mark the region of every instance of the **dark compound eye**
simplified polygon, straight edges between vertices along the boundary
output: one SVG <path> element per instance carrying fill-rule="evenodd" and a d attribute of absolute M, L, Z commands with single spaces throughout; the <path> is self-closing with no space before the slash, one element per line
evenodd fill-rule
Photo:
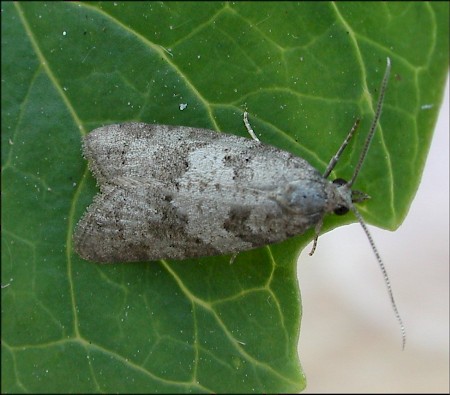
<path fill-rule="evenodd" d="M 342 185 L 347 184 L 347 181 L 341 178 L 336 178 L 338 179 L 333 180 L 333 184 Z"/>
<path fill-rule="evenodd" d="M 349 209 L 348 207 L 340 205 L 341 206 L 337 206 L 334 210 L 334 213 L 337 215 L 346 215 L 344 214 L 348 213 Z M 336 184 L 340 186 L 343 185 L 347 184 L 347 181 L 341 178 L 338 178 L 333 181 L 333 184 Z"/>
<path fill-rule="evenodd" d="M 344 215 L 349 212 L 349 208 L 345 206 L 339 206 L 334 209 L 334 214 L 339 215 Z"/>

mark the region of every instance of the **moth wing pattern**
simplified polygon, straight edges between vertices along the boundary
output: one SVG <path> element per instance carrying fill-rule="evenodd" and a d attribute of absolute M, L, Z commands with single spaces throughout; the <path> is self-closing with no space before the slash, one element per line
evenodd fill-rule
<path fill-rule="evenodd" d="M 101 262 L 156 260 L 166 258 L 175 259 L 236 253 L 279 241 L 300 233 L 315 224 L 323 213 L 323 203 L 295 215 L 284 206 L 284 197 L 291 182 L 302 182 L 307 191 L 309 185 L 320 201 L 326 200 L 326 180 L 304 160 L 282 150 L 245 138 L 203 129 L 139 123 L 126 123 L 100 127 L 84 137 L 84 154 L 97 180 L 101 191 L 77 226 L 74 236 L 74 245 L 79 255 L 86 259 Z"/>

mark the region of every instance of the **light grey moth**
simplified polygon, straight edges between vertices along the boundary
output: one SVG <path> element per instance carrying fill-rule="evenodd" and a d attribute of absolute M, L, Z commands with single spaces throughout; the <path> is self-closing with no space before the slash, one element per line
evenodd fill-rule
<path fill-rule="evenodd" d="M 253 134 L 245 113 L 244 122 L 254 138 L 250 139 L 199 128 L 130 122 L 99 127 L 84 137 L 83 152 L 101 190 L 77 226 L 74 236 L 74 248 L 82 258 L 98 262 L 124 262 L 165 259 L 181 259 L 205 256 L 233 254 L 282 241 L 316 226 L 318 234 L 325 215 L 329 213 L 343 214 L 354 208 L 352 202 L 364 200 L 365 194 L 350 190 L 362 162 L 362 157 L 352 180 L 348 182 L 339 179 L 331 182 L 327 178 L 356 128 L 358 120 L 325 172 L 321 174 L 305 160 L 281 149 L 261 143 Z M 381 103 L 372 126 L 372 136 L 381 110 Z M 389 72 L 388 66 L 381 90 L 383 95 Z"/>
<path fill-rule="evenodd" d="M 323 175 L 303 159 L 275 147 L 263 144 L 255 137 L 250 139 L 198 128 L 139 123 L 114 124 L 95 129 L 84 138 L 83 151 L 100 188 L 100 192 L 79 223 L 74 234 L 74 248 L 82 258 L 98 262 L 124 262 L 187 258 L 228 254 L 234 254 L 284 240 L 314 227 L 317 239 L 323 219 L 329 213 L 344 214 L 350 210 L 354 212 L 368 236 L 384 274 L 392 298 L 392 294 L 384 266 L 361 217 L 353 204 L 367 198 L 365 194 L 351 189 L 363 162 L 380 117 L 383 98 L 390 71 L 389 60 L 381 86 L 376 113 L 358 164 L 351 181 L 327 179 L 357 126 L 357 121 Z M 249 133 L 254 134 L 244 113 L 244 121 Z"/>

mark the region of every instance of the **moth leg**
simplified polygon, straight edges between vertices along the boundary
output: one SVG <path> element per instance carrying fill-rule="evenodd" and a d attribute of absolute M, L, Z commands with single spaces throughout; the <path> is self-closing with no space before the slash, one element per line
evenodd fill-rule
<path fill-rule="evenodd" d="M 312 248 L 309 254 L 311 256 L 313 255 L 316 249 L 318 243 L 318 239 L 321 228 L 323 224 L 323 218 L 316 224 L 315 231 L 315 235 Z"/>
<path fill-rule="evenodd" d="M 239 253 L 240 252 L 237 252 L 233 254 L 230 258 L 229 265 L 230 263 L 230 265 L 234 263 L 235 260 Z"/>
<path fill-rule="evenodd" d="M 331 159 L 323 175 L 324 178 L 327 178 L 337 163 L 342 153 L 350 141 L 358 127 L 360 122 L 360 118 L 357 118 L 353 126 L 348 134 L 346 138 L 340 147 L 337 152 Z"/>
<path fill-rule="evenodd" d="M 250 135 L 254 140 L 259 142 L 260 141 L 256 135 L 251 127 L 251 126 L 248 120 L 248 112 L 246 111 L 244 111 L 243 118 L 244 119 L 244 123 L 248 132 Z"/>

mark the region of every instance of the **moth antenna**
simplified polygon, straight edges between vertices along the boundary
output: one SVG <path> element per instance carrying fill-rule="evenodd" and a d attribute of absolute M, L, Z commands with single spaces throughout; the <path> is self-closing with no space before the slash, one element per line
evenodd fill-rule
<path fill-rule="evenodd" d="M 347 146 L 354 134 L 358 128 L 360 123 L 360 119 L 358 117 L 343 143 L 341 145 L 336 154 L 331 158 L 329 163 L 323 175 L 324 178 L 327 178 L 334 168 L 338 161 L 344 150 Z"/>
<path fill-rule="evenodd" d="M 371 125 L 369 133 L 367 137 L 362 151 L 358 162 L 356 166 L 355 171 L 351 180 L 347 184 L 349 188 L 353 185 L 358 175 L 363 163 L 367 153 L 376 129 L 381 114 L 385 93 L 391 69 L 391 62 L 389 56 L 387 59 L 387 64 L 383 79 L 381 83 L 379 96 L 377 104 L 376 109 L 375 115 Z"/>
<path fill-rule="evenodd" d="M 402 338 L 402 350 L 406 349 L 405 348 L 406 340 L 406 333 L 402 318 L 399 313 L 394 297 L 392 289 L 390 280 L 385 266 L 379 254 L 372 237 L 362 217 L 354 205 L 349 206 L 357 218 L 365 233 L 367 237 L 378 262 L 378 263 L 383 275 L 388 292 L 393 310 L 396 318 L 400 326 Z"/>

